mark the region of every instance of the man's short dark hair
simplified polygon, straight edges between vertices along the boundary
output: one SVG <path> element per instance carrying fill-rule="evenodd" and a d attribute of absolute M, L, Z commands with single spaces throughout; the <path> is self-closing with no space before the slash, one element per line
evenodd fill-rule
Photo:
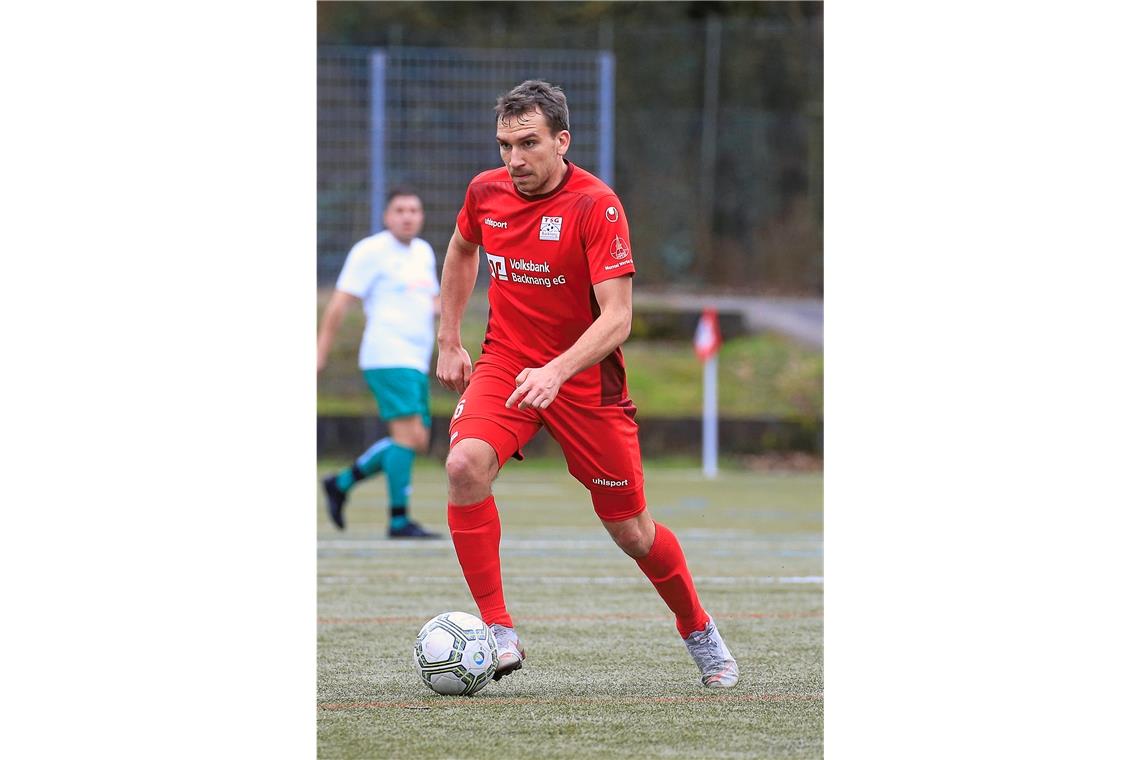
<path fill-rule="evenodd" d="M 388 191 L 385 206 L 386 209 L 396 197 L 406 196 L 415 197 L 422 203 L 422 200 L 417 192 L 407 187 L 402 186 L 398 186 Z"/>
<path fill-rule="evenodd" d="M 569 130 L 569 111 L 566 98 L 561 88 L 540 80 L 528 80 L 521 83 L 505 94 L 498 98 L 495 108 L 497 120 L 504 121 L 511 117 L 517 117 L 538 108 L 545 116 L 549 127 L 554 135 L 564 130 Z"/>

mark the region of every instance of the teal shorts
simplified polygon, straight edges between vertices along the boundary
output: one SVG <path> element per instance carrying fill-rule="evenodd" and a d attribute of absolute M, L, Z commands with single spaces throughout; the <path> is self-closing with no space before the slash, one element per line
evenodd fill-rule
<path fill-rule="evenodd" d="M 419 414 L 426 427 L 430 429 L 429 394 L 428 377 L 425 373 L 409 368 L 375 368 L 363 370 L 364 377 L 377 402 L 381 418 L 386 421 Z"/>

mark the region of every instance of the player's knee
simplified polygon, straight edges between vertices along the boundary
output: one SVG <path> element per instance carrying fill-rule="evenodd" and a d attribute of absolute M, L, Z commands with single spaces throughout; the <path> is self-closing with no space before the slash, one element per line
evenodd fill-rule
<path fill-rule="evenodd" d="M 611 527 L 607 526 L 614 541 L 629 557 L 638 558 L 646 556 L 652 547 L 653 535 L 642 526 L 632 521 L 628 524 Z"/>
<path fill-rule="evenodd" d="M 449 484 L 452 489 L 469 489 L 474 488 L 489 487 L 494 476 L 493 463 L 486 461 L 486 457 L 480 456 L 469 447 L 458 445 L 450 452 L 446 462 L 446 470 Z"/>
<path fill-rule="evenodd" d="M 404 418 L 389 423 L 390 433 L 394 442 L 419 454 L 427 454 L 430 440 L 430 430 L 417 418 Z"/>

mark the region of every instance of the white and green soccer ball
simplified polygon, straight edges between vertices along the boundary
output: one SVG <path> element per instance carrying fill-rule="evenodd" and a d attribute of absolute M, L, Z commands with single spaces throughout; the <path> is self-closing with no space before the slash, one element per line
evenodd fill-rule
<path fill-rule="evenodd" d="M 498 666 L 498 653 L 495 640 L 488 626 L 479 618 L 464 612 L 448 612 L 437 616 L 426 623 L 417 636 L 414 648 L 415 667 L 424 683 L 435 692 L 446 695 L 472 695 L 484 687 L 492 678 Z"/>

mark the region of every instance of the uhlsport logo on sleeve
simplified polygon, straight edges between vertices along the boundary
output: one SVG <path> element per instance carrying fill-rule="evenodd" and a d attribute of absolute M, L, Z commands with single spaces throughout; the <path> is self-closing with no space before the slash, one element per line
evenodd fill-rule
<path fill-rule="evenodd" d="M 549 241 L 559 241 L 563 218 L 560 216 L 551 217 L 543 216 L 541 221 L 539 239 Z"/>

